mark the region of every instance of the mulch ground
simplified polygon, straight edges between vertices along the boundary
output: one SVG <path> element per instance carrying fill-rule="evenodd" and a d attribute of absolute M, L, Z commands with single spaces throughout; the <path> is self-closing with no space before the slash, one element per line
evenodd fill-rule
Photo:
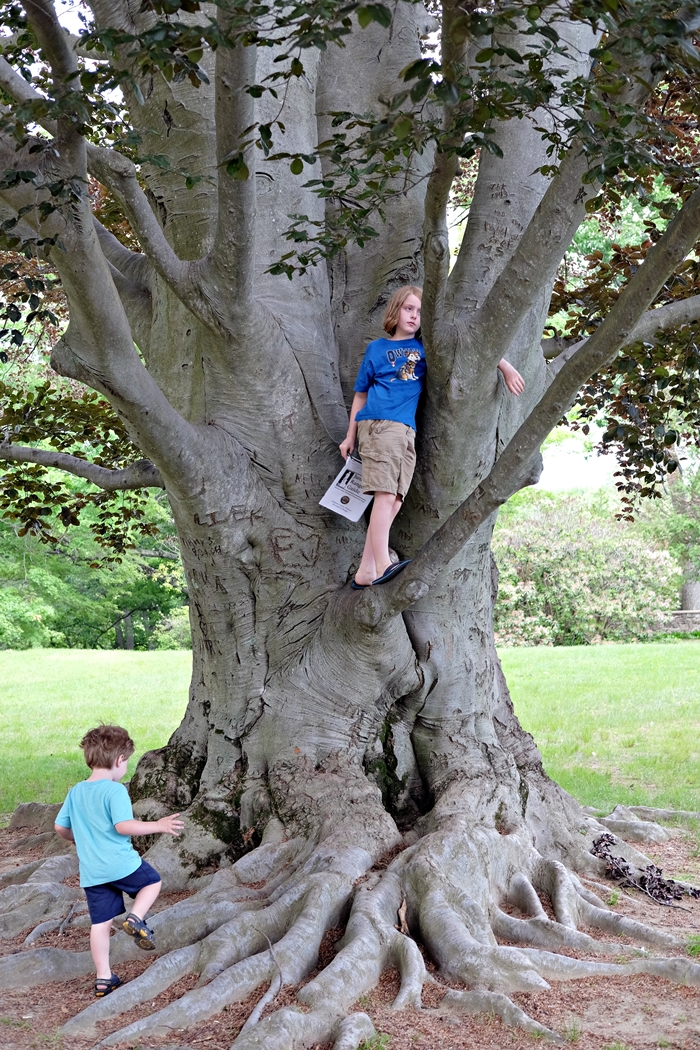
<path fill-rule="evenodd" d="M 516 994 L 511 998 L 538 1022 L 557 1031 L 580 1050 L 646 1050 L 670 1047 L 679 1050 L 700 1050 L 700 989 L 686 987 L 645 975 L 633 977 L 601 977 L 553 983 L 549 991 Z M 354 1008 L 368 1013 L 381 1037 L 375 1046 L 393 1050 L 529 1050 L 537 1039 L 519 1030 L 508 1028 L 495 1017 L 483 1015 L 452 1018 L 433 1015 L 449 985 L 445 982 L 424 986 L 422 1010 L 391 1011 L 391 1004 L 399 988 L 398 972 L 390 970 L 384 973 L 377 989 L 357 1001 Z M 87 976 L 34 989 L 0 993 L 0 1050 L 89 1050 L 95 1041 L 61 1037 L 60 1026 L 92 1001 L 93 977 Z M 253 997 L 229 1007 L 192 1031 L 181 1031 L 164 1040 L 145 1038 L 138 1043 L 139 1050 L 161 1050 L 167 1046 L 181 1050 L 228 1050 L 265 989 L 260 989 Z M 700 935 L 700 901 L 684 898 L 680 908 L 661 907 L 636 891 L 622 891 L 614 910 L 651 925 L 683 935 Z M 700 852 L 696 838 L 684 832 L 667 844 L 645 847 L 645 852 L 669 875 L 700 882 Z M 0 829 L 0 873 L 41 855 L 41 849 L 17 850 L 15 844 L 24 835 Z M 88 929 L 75 929 L 41 938 L 40 945 L 79 951 L 88 949 Z M 155 1011 L 193 987 L 197 977 L 188 976 L 129 1016 L 129 1021 Z M 131 981 L 153 963 L 153 957 L 144 953 L 144 958 L 119 966 L 121 980 Z M 329 930 L 321 948 L 319 966 L 327 965 L 344 930 Z M 17 938 L 0 942 L 0 955 L 23 950 L 25 931 Z M 295 1002 L 296 989 L 286 989 L 265 1012 Z M 162 894 L 157 909 L 165 907 L 188 894 Z M 621 962 L 634 957 L 632 942 L 628 953 L 612 961 Z M 107 1021 L 101 1031 L 104 1036 L 119 1025 Z M 601 938 L 599 931 L 585 930 L 592 936 Z M 313 1050 L 332 1050 L 329 1044 Z M 680 950 L 663 954 L 685 954 Z"/>

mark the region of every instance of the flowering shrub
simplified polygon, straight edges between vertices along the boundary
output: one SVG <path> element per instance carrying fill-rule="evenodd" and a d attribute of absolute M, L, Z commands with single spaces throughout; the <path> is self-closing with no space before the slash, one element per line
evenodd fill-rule
<path fill-rule="evenodd" d="M 509 515 L 495 528 L 493 549 L 499 571 L 499 593 L 494 612 L 496 639 L 500 645 L 572 645 L 611 641 L 648 640 L 677 607 L 682 573 L 670 554 L 643 542 L 636 530 L 592 511 L 580 497 L 537 497 L 517 515 Z"/>

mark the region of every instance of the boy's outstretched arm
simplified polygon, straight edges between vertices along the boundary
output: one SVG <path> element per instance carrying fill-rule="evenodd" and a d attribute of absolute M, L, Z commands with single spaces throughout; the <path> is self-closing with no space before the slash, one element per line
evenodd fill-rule
<path fill-rule="evenodd" d="M 136 836 L 163 833 L 168 833 L 177 838 L 184 826 L 179 813 L 163 817 L 156 821 L 145 821 L 133 819 L 118 822 L 114 826 L 119 834 L 127 836 Z"/>
<path fill-rule="evenodd" d="M 355 392 L 351 408 L 350 418 L 347 435 L 339 447 L 342 457 L 346 460 L 355 447 L 357 436 L 357 428 L 356 415 L 365 405 L 367 401 L 367 392 Z"/>
<path fill-rule="evenodd" d="M 67 841 L 73 842 L 75 838 L 71 829 L 58 824 L 54 824 L 54 829 L 57 834 L 63 839 Z"/>
<path fill-rule="evenodd" d="M 509 391 L 518 397 L 525 389 L 525 383 L 523 378 L 517 370 L 503 357 L 497 367 L 502 373 Z"/>

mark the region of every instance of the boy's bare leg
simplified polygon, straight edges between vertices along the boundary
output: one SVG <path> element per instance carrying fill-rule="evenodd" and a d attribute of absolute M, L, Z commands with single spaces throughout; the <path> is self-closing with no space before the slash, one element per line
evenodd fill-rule
<path fill-rule="evenodd" d="M 159 882 L 148 885 L 139 890 L 130 909 L 130 913 L 143 920 L 159 895 L 163 882 Z"/>
<path fill-rule="evenodd" d="M 366 585 L 381 576 L 391 563 L 388 546 L 390 529 L 394 519 L 401 507 L 403 501 L 395 493 L 375 492 L 368 530 L 362 557 L 355 579 L 358 584 Z"/>
<path fill-rule="evenodd" d="M 90 932 L 90 948 L 98 979 L 110 979 L 112 974 L 109 960 L 110 950 L 110 938 L 112 923 L 111 919 L 104 922 L 92 925 Z"/>

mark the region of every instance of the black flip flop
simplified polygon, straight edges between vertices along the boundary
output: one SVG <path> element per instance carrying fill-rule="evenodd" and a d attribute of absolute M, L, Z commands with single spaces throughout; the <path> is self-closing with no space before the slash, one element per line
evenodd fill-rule
<path fill-rule="evenodd" d="M 390 565 L 381 576 L 373 581 L 373 586 L 383 584 L 394 578 L 397 575 L 408 565 L 409 565 L 412 559 L 406 559 L 394 564 Z"/>
<path fill-rule="evenodd" d="M 351 582 L 351 588 L 355 590 L 367 589 L 366 588 L 366 587 L 371 585 L 362 585 L 358 584 L 354 579 Z"/>

